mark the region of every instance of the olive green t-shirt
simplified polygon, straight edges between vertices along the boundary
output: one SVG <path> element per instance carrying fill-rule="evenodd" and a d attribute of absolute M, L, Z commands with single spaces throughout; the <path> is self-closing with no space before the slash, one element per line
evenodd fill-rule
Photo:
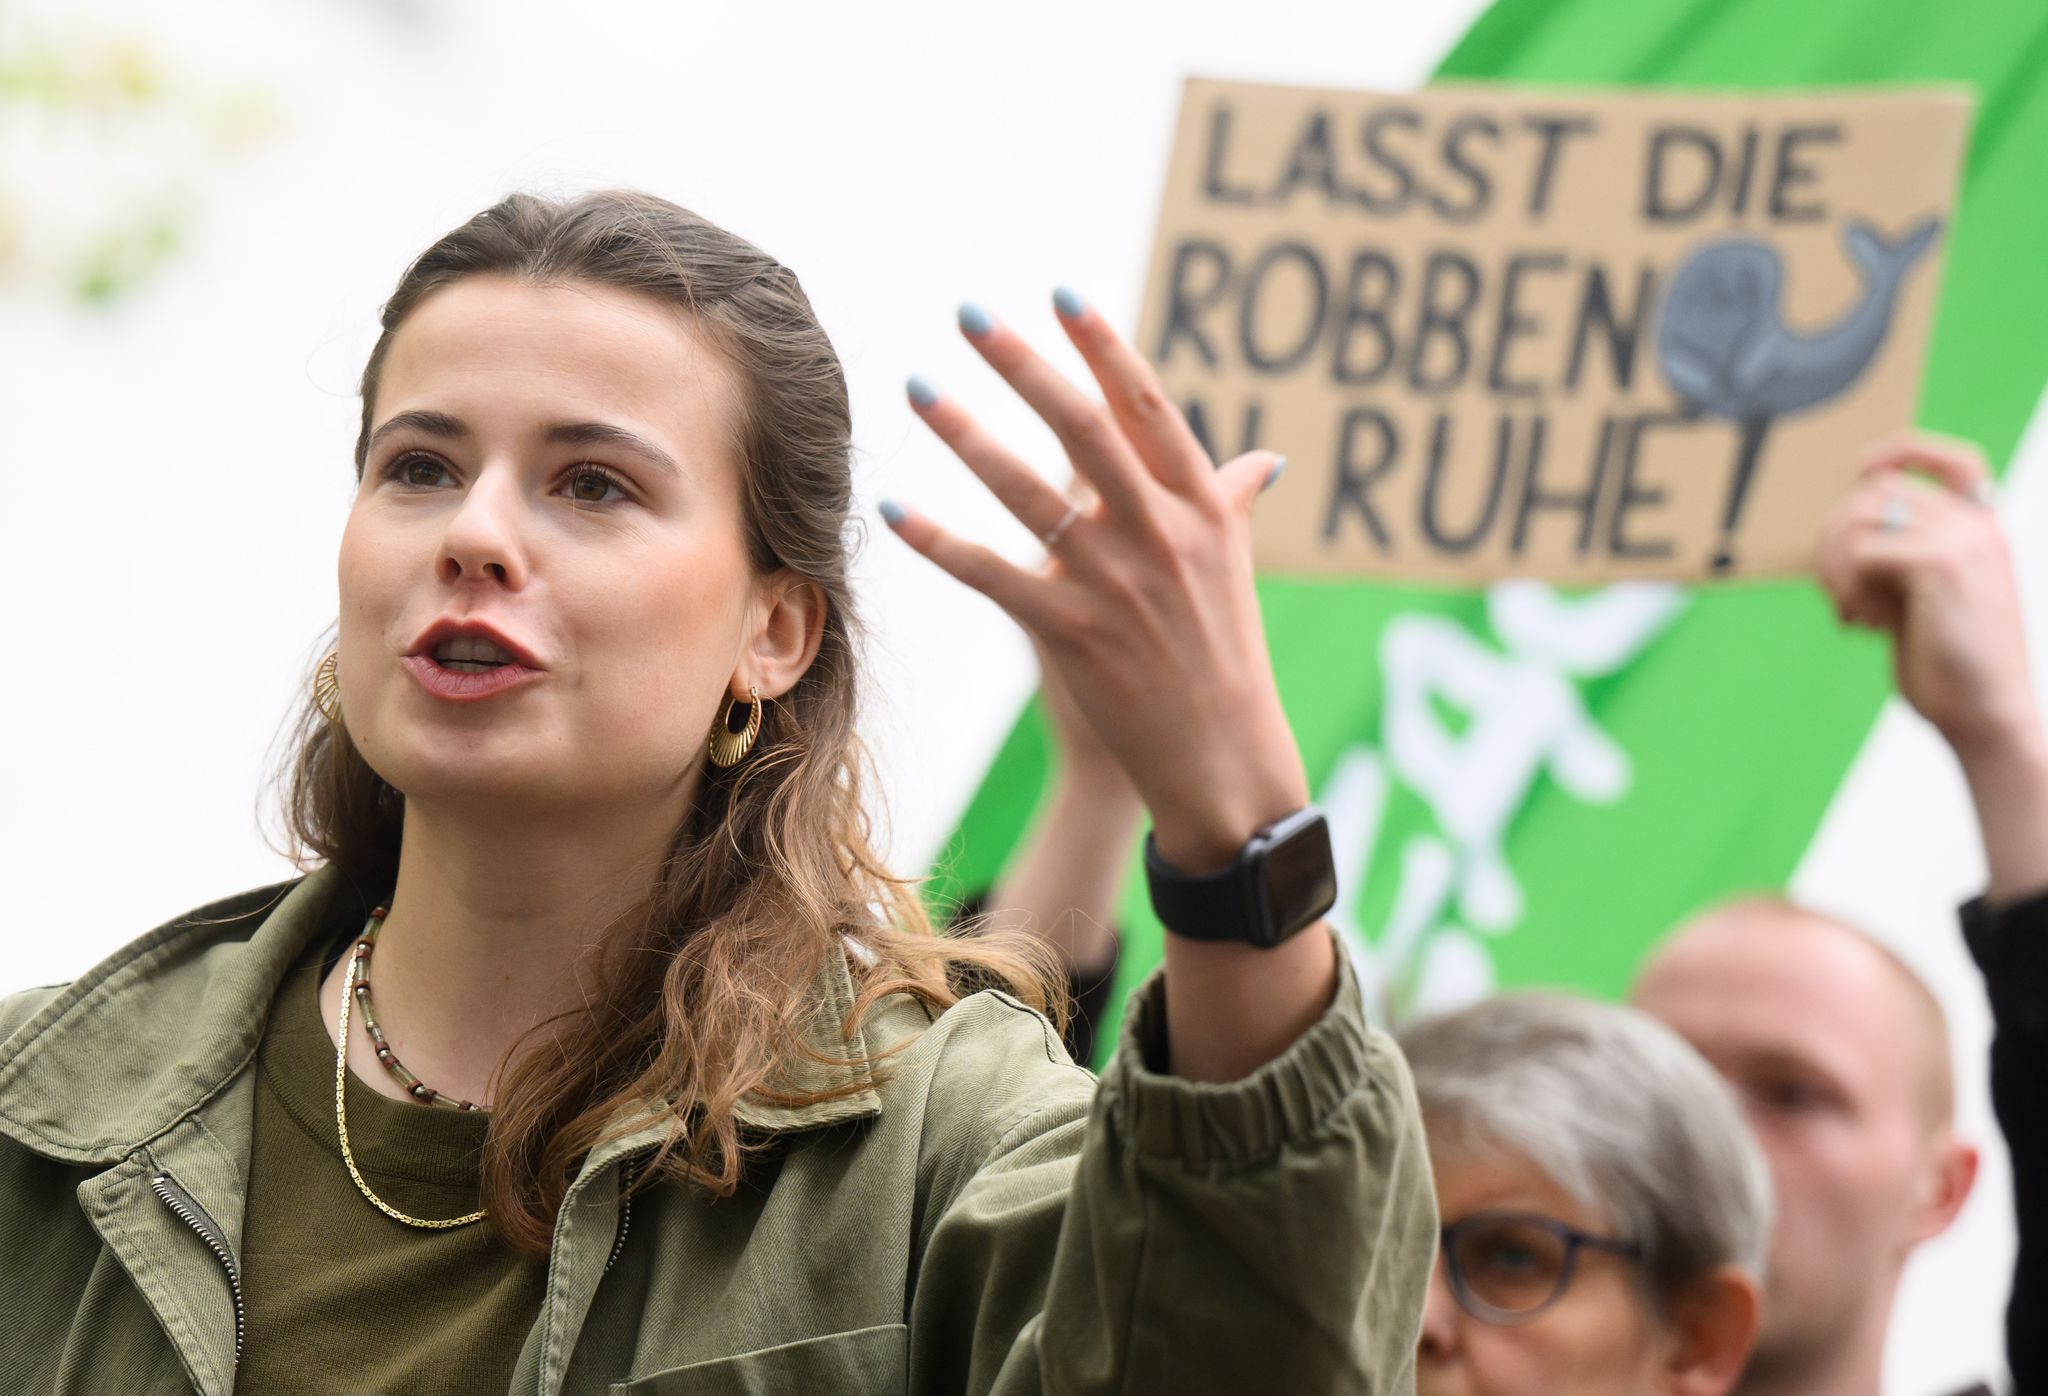
<path fill-rule="evenodd" d="M 482 1222 L 445 1230 L 422 1230 L 388 1219 L 361 1195 L 343 1164 L 336 1129 L 334 1024 L 324 1022 L 318 995 L 322 975 L 358 928 L 338 926 L 282 983 L 261 1043 L 242 1260 L 246 1331 L 235 1387 L 243 1393 L 423 1393 L 502 1396 L 545 1293 L 546 1263 L 516 1255 Z M 457 1217 L 478 1207 L 479 1157 L 489 1117 L 388 1099 L 350 1073 L 345 1090 L 351 1152 L 370 1186 L 396 1208 L 422 1218 Z"/>

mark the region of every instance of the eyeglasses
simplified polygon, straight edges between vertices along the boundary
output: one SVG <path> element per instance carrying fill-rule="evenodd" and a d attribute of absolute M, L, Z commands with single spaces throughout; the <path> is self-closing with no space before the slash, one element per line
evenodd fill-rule
<path fill-rule="evenodd" d="M 1506 1325 L 1525 1323 L 1552 1305 L 1568 1290 L 1581 1249 L 1591 1248 L 1641 1262 L 1643 1249 L 1635 1243 L 1589 1234 L 1537 1213 L 1482 1212 L 1467 1216 L 1442 1228 L 1441 1241 L 1452 1295 L 1467 1313 L 1484 1322 Z"/>

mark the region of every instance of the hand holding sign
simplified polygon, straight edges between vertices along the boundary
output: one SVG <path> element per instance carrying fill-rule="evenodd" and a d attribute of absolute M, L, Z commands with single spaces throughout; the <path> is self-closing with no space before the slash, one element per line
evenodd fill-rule
<path fill-rule="evenodd" d="M 2048 886 L 2048 734 L 2044 734 L 2031 683 L 2019 598 L 2005 534 L 1989 505 L 1989 474 L 1975 446 L 1921 434 L 1903 433 L 1878 443 L 1864 455 L 1862 485 L 1830 514 L 1819 544 L 1819 577 L 1844 622 L 1878 630 L 1891 638 L 1898 690 L 1947 740 L 1963 768 L 1984 840 L 1990 900 L 2007 901 L 2038 895 Z"/>
<path fill-rule="evenodd" d="M 1819 539 L 1818 576 L 1844 622 L 1877 630 L 1892 639 L 1895 677 L 1900 694 L 1937 729 L 1965 762 L 2003 758 L 2044 746 L 2026 656 L 2020 604 L 2005 536 L 1987 501 L 1990 477 L 1980 453 L 1968 444 L 1917 433 L 1903 433 L 1880 441 L 1863 454 L 1861 484 L 1829 516 Z"/>

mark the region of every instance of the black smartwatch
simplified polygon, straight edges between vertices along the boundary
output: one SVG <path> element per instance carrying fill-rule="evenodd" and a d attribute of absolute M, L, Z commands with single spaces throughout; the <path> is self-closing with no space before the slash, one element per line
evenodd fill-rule
<path fill-rule="evenodd" d="M 1310 805 L 1257 831 L 1227 868 L 1206 876 L 1190 876 L 1163 862 L 1150 832 L 1145 839 L 1144 859 L 1152 906 L 1167 931 L 1193 940 L 1246 943 L 1263 948 L 1275 947 L 1325 914 L 1336 902 L 1336 879 L 1328 825 L 1319 809 Z"/>

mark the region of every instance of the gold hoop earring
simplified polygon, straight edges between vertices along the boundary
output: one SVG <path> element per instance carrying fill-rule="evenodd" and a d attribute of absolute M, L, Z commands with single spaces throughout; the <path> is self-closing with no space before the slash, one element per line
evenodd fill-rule
<path fill-rule="evenodd" d="M 327 719 L 338 726 L 343 722 L 338 681 L 338 650 L 329 652 L 322 660 L 317 668 L 313 683 L 313 689 L 316 705 Z"/>
<path fill-rule="evenodd" d="M 742 707 L 741 700 L 734 699 L 713 726 L 708 745 L 709 758 L 714 765 L 723 768 L 736 764 L 748 753 L 758 737 L 762 723 L 762 704 L 758 696 L 758 688 L 750 685 L 746 719 L 742 728 L 734 729 L 734 719 Z"/>

